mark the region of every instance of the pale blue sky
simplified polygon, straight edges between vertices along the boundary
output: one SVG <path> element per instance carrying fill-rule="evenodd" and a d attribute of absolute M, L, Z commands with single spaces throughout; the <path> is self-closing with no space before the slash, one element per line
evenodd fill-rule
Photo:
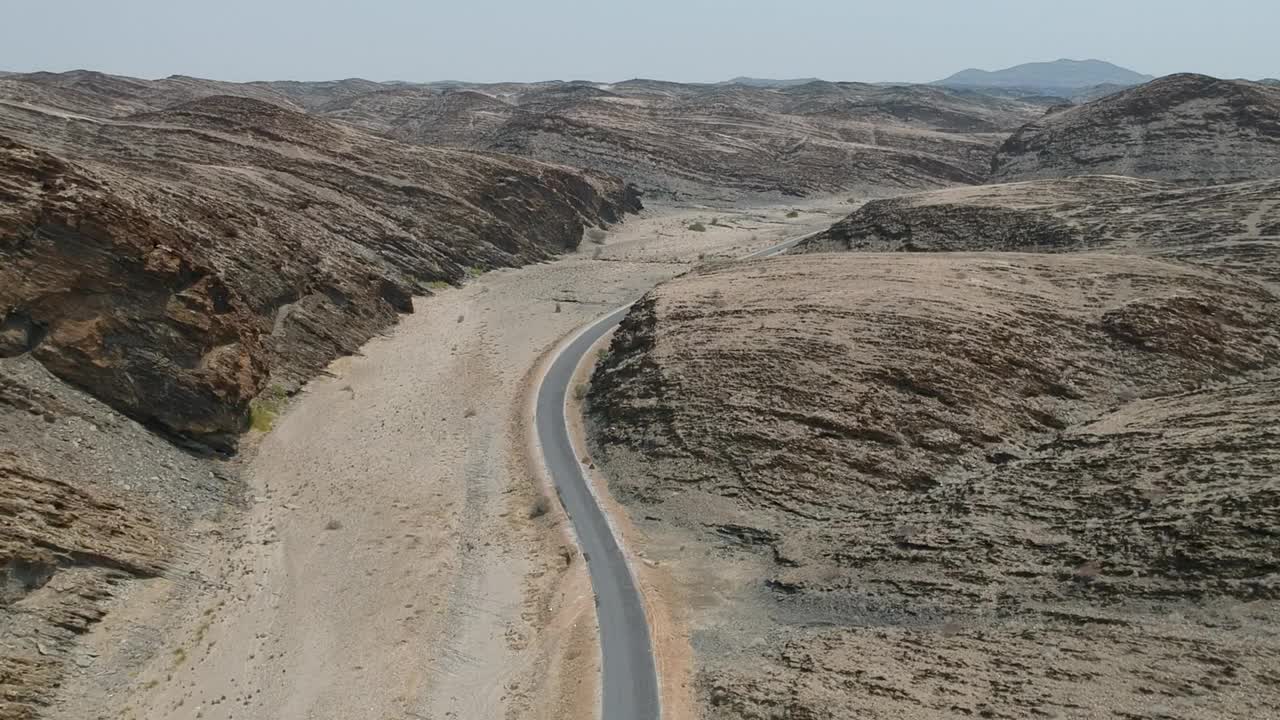
<path fill-rule="evenodd" d="M 624 3 L 601 0 L 459 0 L 455 2 L 397 0 L 0 0 L 0 69 L 12 71 L 90 69 L 143 77 L 185 74 L 229 80 L 366 78 L 414 80 L 456 79 L 477 81 L 563 79 L 620 80 L 638 76 L 684 81 L 715 81 L 738 75 L 773 77 L 817 76 L 833 80 L 931 81 L 968 67 L 992 69 L 1035 60 L 1100 58 L 1155 75 L 1183 71 L 1251 78 L 1280 75 L 1280 3 L 1275 0 L 939 0 L 794 0 L 790 2 L 687 0 L 631 0 Z"/>

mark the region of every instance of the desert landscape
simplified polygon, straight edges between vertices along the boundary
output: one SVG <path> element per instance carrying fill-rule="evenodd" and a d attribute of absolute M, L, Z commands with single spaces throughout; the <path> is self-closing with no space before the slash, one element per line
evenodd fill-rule
<path fill-rule="evenodd" d="M 663 285 L 635 304 L 594 373 L 587 402 L 593 457 L 633 521 L 632 543 L 674 578 L 696 661 L 697 705 L 713 718 L 1080 717 L 1251 717 L 1280 706 L 1278 607 L 1280 496 L 1274 426 L 1280 189 L 1268 162 L 1277 140 L 1275 92 L 1254 84 L 1170 77 L 1038 120 L 1015 133 L 995 157 L 990 183 L 875 200 L 788 251 L 796 257 L 706 266 Z M 1040 130 L 1037 179 L 1003 184 L 1002 158 Z M 1078 147 L 1101 152 L 1098 140 L 1077 137 L 1079 127 L 1106 139 L 1143 132 L 1145 142 L 1115 141 L 1106 176 Z M 1143 107 L 1145 119 L 1169 133 L 1161 142 L 1117 107 Z M 1193 160 L 1209 143 L 1217 154 L 1215 164 Z M 1207 118 L 1240 120 L 1223 131 L 1206 124 Z"/>
<path fill-rule="evenodd" d="M 1274 82 L 1139 73 L 1098 61 L 1056 61 L 919 83 L 795 80 L 462 82 L 144 79 L 89 70 L 0 72 L 0 719 L 115 718 L 641 718 L 1264 717 L 1280 705 L 1280 452 L 1275 427 L 1280 362 L 1280 90 Z M 564 396 L 570 456 L 622 559 L 583 554 L 584 532 L 536 423 L 535 397 L 577 333 L 625 306 L 619 325 L 580 358 Z M 606 561 L 626 570 L 645 622 L 633 629 L 659 686 L 653 705 L 612 706 L 599 572 Z"/>

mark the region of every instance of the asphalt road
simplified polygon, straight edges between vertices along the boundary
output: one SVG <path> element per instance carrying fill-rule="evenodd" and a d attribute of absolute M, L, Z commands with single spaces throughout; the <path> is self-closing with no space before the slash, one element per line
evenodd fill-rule
<path fill-rule="evenodd" d="M 545 462 L 562 503 L 573 524 L 580 548 L 588 560 L 588 569 L 595 594 L 603 664 L 602 720 L 657 720 L 661 715 L 659 689 L 648 625 L 640 592 L 606 515 L 597 502 L 573 447 L 566 420 L 567 400 L 575 371 L 592 346 L 620 323 L 631 306 L 625 306 L 594 322 L 560 350 L 542 381 L 536 399 L 535 425 Z M 747 256 L 746 259 L 776 256 L 809 235 L 804 235 Z"/>

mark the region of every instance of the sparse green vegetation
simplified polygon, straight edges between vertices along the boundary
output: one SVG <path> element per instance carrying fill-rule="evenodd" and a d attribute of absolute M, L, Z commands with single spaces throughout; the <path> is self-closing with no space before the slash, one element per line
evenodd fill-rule
<path fill-rule="evenodd" d="M 574 389 L 574 398 L 579 401 L 584 400 L 588 393 L 588 385 L 585 383 L 578 383 Z"/>
<path fill-rule="evenodd" d="M 610 356 L 610 350 L 606 348 L 601 348 L 597 350 L 597 358 L 598 362 L 603 362 L 607 361 Z"/>
<path fill-rule="evenodd" d="M 432 290 L 442 290 L 450 288 L 451 286 L 449 282 L 442 280 L 436 280 L 428 283 L 427 287 Z"/>
<path fill-rule="evenodd" d="M 252 430 L 265 433 L 271 430 L 284 405 L 287 400 L 288 394 L 284 388 L 278 385 L 272 385 L 264 391 L 250 403 L 250 426 Z"/>
<path fill-rule="evenodd" d="M 482 275 L 486 272 L 485 268 L 477 266 L 469 266 L 465 268 L 467 276 L 473 278 L 478 277 Z"/>
<path fill-rule="evenodd" d="M 799 217 L 799 212 L 796 210 L 790 210 L 785 216 L 792 219 Z"/>
<path fill-rule="evenodd" d="M 701 232 L 705 232 L 707 229 L 706 225 L 700 222 L 694 222 L 688 226 L 689 231 Z"/>

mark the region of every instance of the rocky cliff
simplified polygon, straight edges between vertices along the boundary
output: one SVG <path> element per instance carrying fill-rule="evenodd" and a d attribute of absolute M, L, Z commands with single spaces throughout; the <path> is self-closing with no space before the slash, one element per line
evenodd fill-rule
<path fill-rule="evenodd" d="M 1161 180 L 1184 185 L 1205 185 L 1280 177 L 1280 90 L 1258 83 L 1217 79 L 1203 75 L 1184 74 L 1168 76 L 1061 112 L 1050 114 L 1019 129 L 1000 146 L 992 162 L 992 179 L 1001 182 L 1091 174 L 1113 174 Z"/>
<path fill-rule="evenodd" d="M 635 195 L 617 180 L 511 158 L 401 145 L 255 100 L 218 96 L 118 122 L 69 116 L 9 105 L 0 108 L 0 191 L 6 201 L 0 213 L 0 312 L 4 317 L 3 346 L 7 355 L 30 352 L 52 372 L 131 416 L 177 434 L 225 448 L 245 426 L 247 404 L 269 381 L 290 387 L 391 324 L 433 283 L 457 282 L 470 272 L 537 261 L 577 246 L 585 226 L 615 222 L 639 205 Z"/>

